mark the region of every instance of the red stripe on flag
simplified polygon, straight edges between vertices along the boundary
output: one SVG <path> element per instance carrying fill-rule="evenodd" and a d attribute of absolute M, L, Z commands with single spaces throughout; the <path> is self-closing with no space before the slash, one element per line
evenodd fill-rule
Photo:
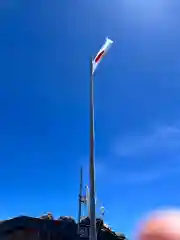
<path fill-rule="evenodd" d="M 103 56 L 105 52 L 104 50 L 98 54 L 95 59 L 95 63 L 97 63 Z"/>

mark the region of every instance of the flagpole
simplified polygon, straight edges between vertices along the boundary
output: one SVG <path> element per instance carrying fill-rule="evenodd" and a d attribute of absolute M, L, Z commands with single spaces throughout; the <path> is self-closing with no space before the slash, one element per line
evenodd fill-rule
<path fill-rule="evenodd" d="M 95 141 L 94 132 L 94 85 L 93 66 L 93 62 L 91 57 L 90 68 L 90 160 L 89 164 L 90 184 L 90 197 L 89 201 L 90 207 L 90 240 L 97 240 L 96 225 L 96 216 L 95 197 L 95 167 L 94 150 L 94 146 L 95 144 L 94 139 Z"/>

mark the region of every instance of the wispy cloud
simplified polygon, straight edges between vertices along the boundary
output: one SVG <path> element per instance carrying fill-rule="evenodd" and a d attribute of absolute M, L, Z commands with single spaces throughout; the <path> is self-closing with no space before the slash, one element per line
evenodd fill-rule
<path fill-rule="evenodd" d="M 114 149 L 112 149 L 116 155 L 120 157 L 137 156 L 141 156 L 150 154 L 154 154 L 159 152 L 168 153 L 172 153 L 175 151 L 179 151 L 180 154 L 180 128 L 179 128 L 175 126 L 166 126 L 164 127 L 159 127 L 152 132 L 150 133 L 141 134 L 123 137 L 116 140 L 112 148 Z"/>
<path fill-rule="evenodd" d="M 106 179 L 109 184 L 123 184 L 127 185 L 140 184 L 146 184 L 154 182 L 168 177 L 171 175 L 175 174 L 180 173 L 180 167 L 176 166 L 169 168 L 165 166 L 155 169 L 148 168 L 143 171 L 138 170 L 132 171 L 134 170 L 129 170 L 123 171 L 123 169 L 118 169 L 108 165 L 108 164 L 100 165 L 98 165 L 96 169 L 97 169 L 96 174 L 97 172 L 98 179 L 100 179 L 104 181 Z"/>
<path fill-rule="evenodd" d="M 122 137 L 117 139 L 114 143 L 111 149 L 110 153 L 108 157 L 109 160 L 97 165 L 97 174 L 101 175 L 101 179 L 111 173 L 112 177 L 111 182 L 116 183 L 135 184 L 139 184 L 150 183 L 169 176 L 180 172 L 180 129 L 178 125 L 176 126 L 164 126 L 158 127 L 153 131 L 147 133 L 128 136 Z M 121 164 L 125 162 L 125 165 Z"/>
<path fill-rule="evenodd" d="M 120 183 L 131 184 L 146 184 L 154 182 L 159 180 L 163 178 L 163 179 L 168 177 L 171 175 L 175 174 L 180 173 L 180 168 L 174 167 L 171 168 L 163 168 L 155 170 L 152 170 L 150 169 L 143 172 L 139 171 L 135 172 L 129 172 L 122 174 L 123 175 L 119 174 L 114 179 L 114 183 L 116 184 Z M 121 180 L 120 177 L 120 175 L 121 176 Z M 119 178 L 119 182 L 118 180 Z"/>

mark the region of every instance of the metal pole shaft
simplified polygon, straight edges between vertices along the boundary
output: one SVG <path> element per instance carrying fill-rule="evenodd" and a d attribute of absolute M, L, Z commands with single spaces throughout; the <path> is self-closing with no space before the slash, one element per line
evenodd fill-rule
<path fill-rule="evenodd" d="M 94 150 L 94 83 L 92 63 L 92 59 L 91 58 L 91 62 L 90 83 L 90 164 L 89 168 L 90 180 L 90 240 L 97 240 L 96 225 L 96 216 L 95 197 L 95 169 Z"/>

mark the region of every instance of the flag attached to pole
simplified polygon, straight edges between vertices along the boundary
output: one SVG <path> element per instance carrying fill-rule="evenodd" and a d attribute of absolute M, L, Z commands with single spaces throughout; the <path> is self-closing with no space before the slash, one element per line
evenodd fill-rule
<path fill-rule="evenodd" d="M 104 56 L 107 52 L 113 43 L 113 41 L 111 39 L 107 38 L 106 39 L 106 40 L 104 44 L 99 51 L 96 56 L 92 61 L 92 73 L 93 75 L 98 65 L 101 61 Z"/>

